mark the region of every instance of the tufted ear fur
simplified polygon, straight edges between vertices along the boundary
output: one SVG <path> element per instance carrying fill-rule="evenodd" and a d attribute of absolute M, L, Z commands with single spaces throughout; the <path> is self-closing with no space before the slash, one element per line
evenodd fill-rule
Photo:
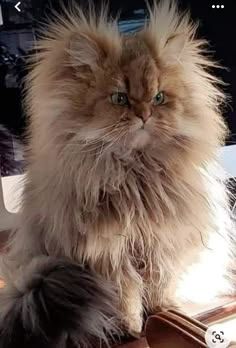
<path fill-rule="evenodd" d="M 63 16 L 55 14 L 55 18 L 50 24 L 47 31 L 43 30 L 42 38 L 37 45 L 38 50 L 37 59 L 44 60 L 49 55 L 54 57 L 52 64 L 55 69 L 62 65 L 76 68 L 83 67 L 89 68 L 93 71 L 100 66 L 105 63 L 107 58 L 111 57 L 112 61 L 118 59 L 121 51 L 122 44 L 116 20 L 108 18 L 108 9 L 104 6 L 97 13 L 90 3 L 89 11 L 85 12 L 79 7 L 75 6 L 70 9 L 64 9 Z"/>
<path fill-rule="evenodd" d="M 153 7 L 148 6 L 149 14 L 149 21 L 143 31 L 143 35 L 146 42 L 156 57 L 161 59 L 166 63 L 175 63 L 181 61 L 183 56 L 186 57 L 186 52 L 188 56 L 189 49 L 192 50 L 191 44 L 196 30 L 196 25 L 193 25 L 191 21 L 188 13 L 182 14 L 179 13 L 175 2 L 171 0 L 162 0 L 154 3 Z"/>
<path fill-rule="evenodd" d="M 121 48 L 121 38 L 119 34 L 117 25 L 115 20 L 109 20 L 107 13 L 107 9 L 103 8 L 98 16 L 92 10 L 86 18 L 81 12 L 78 16 L 77 27 L 74 31 L 70 38 L 69 47 L 68 51 L 70 55 L 70 64 L 75 67 L 81 67 L 88 66 L 92 71 L 102 66 L 110 56 L 113 61 L 120 56 Z"/>
<path fill-rule="evenodd" d="M 163 51 L 163 55 L 168 61 L 169 62 L 173 62 L 177 60 L 178 61 L 184 49 L 187 39 L 186 35 L 182 33 L 183 34 L 178 34 L 173 36 L 168 39 L 165 46 Z"/>
<path fill-rule="evenodd" d="M 75 67 L 81 67 L 88 66 L 92 71 L 97 69 L 108 58 L 110 49 L 108 42 L 103 42 L 96 34 L 92 33 L 78 33 L 71 38 L 68 52 L 70 56 L 70 62 L 71 66 Z"/>

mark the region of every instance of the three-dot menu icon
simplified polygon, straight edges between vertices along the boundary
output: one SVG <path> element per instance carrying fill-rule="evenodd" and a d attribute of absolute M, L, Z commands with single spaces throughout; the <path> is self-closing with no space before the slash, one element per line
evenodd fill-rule
<path fill-rule="evenodd" d="M 225 7 L 222 3 L 222 5 L 216 4 L 217 5 L 213 4 L 212 7 L 214 9 L 221 9 L 219 8 L 223 9 Z"/>

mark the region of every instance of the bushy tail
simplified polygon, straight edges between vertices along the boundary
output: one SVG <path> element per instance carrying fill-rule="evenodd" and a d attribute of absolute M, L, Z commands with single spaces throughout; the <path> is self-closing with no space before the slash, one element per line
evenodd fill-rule
<path fill-rule="evenodd" d="M 116 309 L 116 294 L 112 287 L 98 276 L 92 273 L 81 266 L 65 259 L 58 259 L 44 256 L 35 258 L 27 267 L 23 269 L 13 284 L 8 284 L 0 293 L 0 348 L 14 348 L 18 347 L 31 348 L 46 348 L 99 347 L 101 341 L 108 343 L 107 337 L 116 333 L 115 320 L 120 316 Z"/>

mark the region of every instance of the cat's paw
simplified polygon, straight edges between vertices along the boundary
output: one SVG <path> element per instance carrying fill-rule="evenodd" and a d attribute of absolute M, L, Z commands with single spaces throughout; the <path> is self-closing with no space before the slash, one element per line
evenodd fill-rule
<path fill-rule="evenodd" d="M 128 317 L 125 317 L 123 321 L 123 325 L 124 325 L 126 331 L 132 336 L 138 338 L 141 336 L 143 325 L 143 318 L 140 316 L 132 316 Z"/>

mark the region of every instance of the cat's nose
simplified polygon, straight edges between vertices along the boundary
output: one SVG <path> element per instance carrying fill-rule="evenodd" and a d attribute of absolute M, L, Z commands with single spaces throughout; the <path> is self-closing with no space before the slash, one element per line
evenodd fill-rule
<path fill-rule="evenodd" d="M 139 105 L 141 104 L 136 104 L 134 108 L 134 111 L 135 115 L 143 121 L 143 123 L 147 122 L 147 121 L 152 115 L 152 111 L 149 106 L 150 105 L 145 104 Z"/>
<path fill-rule="evenodd" d="M 142 119 L 142 120 L 145 124 L 149 118 L 150 118 L 152 114 L 150 110 L 144 110 L 140 112 L 137 112 L 135 113 L 138 118 Z"/>

